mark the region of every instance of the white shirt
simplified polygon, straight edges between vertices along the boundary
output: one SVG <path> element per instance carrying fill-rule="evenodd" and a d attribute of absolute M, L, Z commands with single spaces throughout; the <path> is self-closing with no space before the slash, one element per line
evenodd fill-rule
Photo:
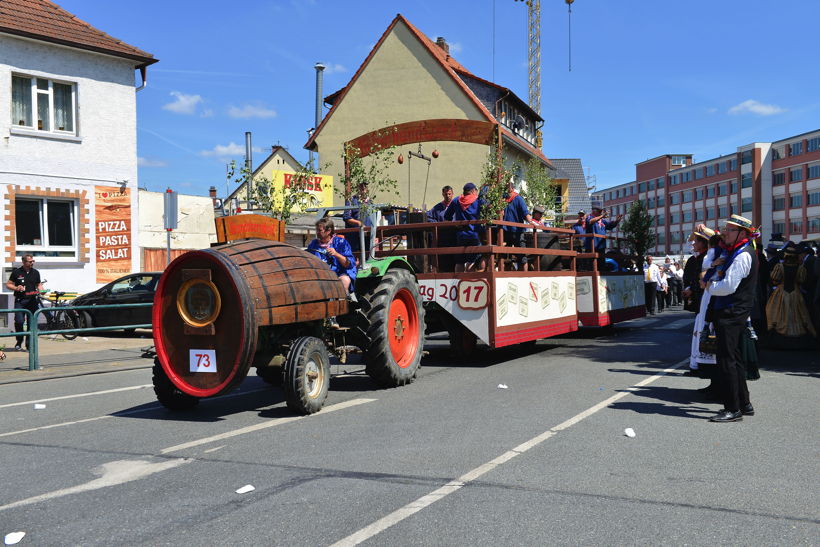
<path fill-rule="evenodd" d="M 646 268 L 644 268 L 645 282 L 650 282 L 654 281 L 659 288 L 661 285 L 660 268 L 655 264 L 653 263 Z"/>
<path fill-rule="evenodd" d="M 726 296 L 734 293 L 742 280 L 748 276 L 751 270 L 752 260 L 751 254 L 745 251 L 735 258 L 726 271 L 723 279 L 711 282 L 710 291 L 712 295 L 719 296 Z"/>

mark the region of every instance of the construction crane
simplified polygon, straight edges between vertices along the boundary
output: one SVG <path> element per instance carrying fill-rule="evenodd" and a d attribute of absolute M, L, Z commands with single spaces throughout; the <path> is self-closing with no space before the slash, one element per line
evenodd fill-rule
<path fill-rule="evenodd" d="M 540 117 L 541 111 L 541 34 L 540 30 L 541 12 L 541 0 L 515 0 L 515 2 L 524 1 L 528 8 L 528 99 L 529 105 Z M 542 133 L 539 129 L 536 133 L 536 141 L 539 149 L 542 145 Z M 571 16 L 571 8 L 574 0 L 564 0 L 568 7 L 569 18 Z M 569 69 L 571 72 L 571 48 L 570 55 Z"/>

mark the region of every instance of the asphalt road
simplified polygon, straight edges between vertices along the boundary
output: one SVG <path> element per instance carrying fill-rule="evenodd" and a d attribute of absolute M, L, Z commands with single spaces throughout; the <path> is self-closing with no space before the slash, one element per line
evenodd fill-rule
<path fill-rule="evenodd" d="M 695 390 L 705 384 L 674 369 L 687 354 L 690 315 L 675 312 L 628 323 L 611 331 L 587 331 L 540 342 L 534 349 L 484 352 L 468 363 L 456 364 L 441 342 L 432 341 L 417 382 L 399 389 L 377 390 L 356 365 L 337 367 L 326 408 L 312 417 L 296 417 L 286 410 L 281 392 L 252 375 L 231 395 L 202 402 L 194 413 L 170 413 L 154 402 L 149 369 L 0 385 L 0 535 L 21 531 L 27 533 L 19 545 L 322 545 L 363 543 L 367 545 L 812 545 L 820 543 L 818 505 L 818 357 L 816 353 L 764 353 L 760 380 L 749 384 L 757 414 L 738 423 L 715 424 L 705 421 L 720 405 L 703 401 Z M 235 493 L 246 484 L 255 487 L 250 493 Z M 624 436 L 625 427 L 635 430 L 635 438 Z"/>

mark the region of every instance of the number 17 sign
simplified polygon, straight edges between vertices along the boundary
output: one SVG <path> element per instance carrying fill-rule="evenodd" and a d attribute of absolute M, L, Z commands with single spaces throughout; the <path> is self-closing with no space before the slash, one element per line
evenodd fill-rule
<path fill-rule="evenodd" d="M 190 372 L 194 372 L 217 373 L 216 364 L 215 349 L 189 349 L 189 356 Z"/>
<path fill-rule="evenodd" d="M 458 288 L 458 306 L 463 309 L 482 309 L 487 307 L 488 301 L 489 286 L 486 280 L 480 279 L 470 280 L 464 279 L 459 281 Z"/>

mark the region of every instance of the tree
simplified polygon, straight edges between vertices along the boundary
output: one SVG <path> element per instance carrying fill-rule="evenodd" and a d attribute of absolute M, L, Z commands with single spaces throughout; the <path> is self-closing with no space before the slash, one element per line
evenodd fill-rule
<path fill-rule="evenodd" d="M 657 238 L 654 227 L 655 220 L 654 216 L 650 215 L 647 208 L 642 200 L 636 200 L 632 202 L 625 219 L 619 224 L 624 236 L 627 240 L 626 245 L 631 252 L 638 256 L 645 256 L 648 250 L 654 246 Z"/>
<path fill-rule="evenodd" d="M 386 147 L 377 143 L 372 145 L 370 152 L 365 157 L 358 147 L 350 143 L 345 143 L 342 153 L 342 158 L 346 167 L 345 172 L 337 175 L 341 186 L 334 191 L 343 198 L 347 204 L 354 195 L 358 198 L 361 208 L 363 218 L 371 213 L 374 198 L 391 194 L 398 196 L 398 181 L 389 175 L 389 171 L 395 161 L 395 146 Z M 394 128 L 379 131 L 376 135 L 380 138 L 386 137 L 388 131 L 398 131 Z"/>
<path fill-rule="evenodd" d="M 307 208 L 319 206 L 317 198 L 307 189 L 316 183 L 318 174 L 314 170 L 311 163 L 306 166 L 301 166 L 290 178 L 286 176 L 281 188 L 278 188 L 265 176 L 254 179 L 254 195 L 259 209 L 266 211 L 273 217 L 288 223 L 290 218 L 294 212 L 304 213 Z"/>
<path fill-rule="evenodd" d="M 521 194 L 531 211 L 534 206 L 540 205 L 547 209 L 546 217 L 557 225 L 561 225 L 564 216 L 560 201 L 560 186 L 556 185 L 541 161 L 535 158 L 530 158 L 524 167 L 524 178 L 526 182 L 526 188 Z M 553 217 L 549 218 L 549 210 L 553 210 Z"/>
<path fill-rule="evenodd" d="M 301 167 L 293 176 L 288 185 L 283 181 L 282 188 L 277 188 L 266 176 L 259 176 L 252 178 L 252 174 L 246 166 L 242 166 L 237 175 L 236 164 L 233 160 L 229 166 L 228 177 L 240 185 L 246 185 L 253 181 L 252 197 L 254 209 L 267 213 L 274 218 L 288 222 L 294 211 L 303 212 L 306 208 L 317 205 L 315 197 L 307 190 L 309 181 L 316 175 L 311 166 Z"/>
<path fill-rule="evenodd" d="M 512 173 L 505 168 L 496 137 L 490 145 L 482 174 L 480 189 L 480 196 L 483 201 L 480 211 L 480 219 L 485 220 L 498 220 L 502 217 L 504 209 L 507 204 L 504 196 L 507 191 Z"/>

